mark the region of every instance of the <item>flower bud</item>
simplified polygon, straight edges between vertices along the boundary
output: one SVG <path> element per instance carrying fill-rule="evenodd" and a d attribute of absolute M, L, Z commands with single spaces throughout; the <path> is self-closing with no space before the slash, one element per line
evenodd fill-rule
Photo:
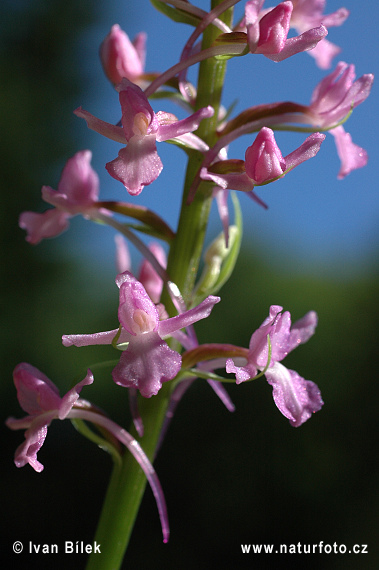
<path fill-rule="evenodd" d="M 143 32 L 139 34 L 132 43 L 126 33 L 116 23 L 111 29 L 110 33 L 106 37 L 100 47 L 100 58 L 105 73 L 109 80 L 115 85 L 119 84 L 124 77 L 134 82 L 143 72 L 144 68 L 145 50 L 145 44 L 146 36 Z"/>
<path fill-rule="evenodd" d="M 273 131 L 267 127 L 263 127 L 258 134 L 253 144 L 246 150 L 245 157 L 245 167 L 247 176 L 257 184 L 262 184 L 282 175 L 286 168 L 286 164 L 281 152 L 275 140 Z"/>

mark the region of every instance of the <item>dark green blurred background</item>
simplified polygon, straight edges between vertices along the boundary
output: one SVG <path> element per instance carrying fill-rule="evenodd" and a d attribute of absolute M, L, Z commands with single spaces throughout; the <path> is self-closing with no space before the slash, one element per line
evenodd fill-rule
<path fill-rule="evenodd" d="M 147 490 L 124 568 L 185 569 L 272 567 L 327 568 L 377 568 L 378 501 L 377 486 L 377 363 L 378 277 L 374 259 L 367 274 L 355 274 L 352 267 L 330 278 L 319 268 L 302 270 L 289 253 L 287 272 L 278 273 L 267 255 L 265 260 L 246 245 L 234 275 L 222 291 L 222 303 L 198 329 L 200 340 L 248 345 L 250 335 L 267 315 L 269 304 L 280 304 L 291 311 L 294 321 L 312 308 L 319 313 L 320 325 L 311 341 L 286 359 L 286 365 L 318 383 L 326 405 L 302 427 L 294 430 L 273 405 L 270 388 L 263 378 L 252 384 L 228 387 L 237 409 L 233 415 L 227 412 L 207 385 L 198 380 L 182 401 L 155 465 L 167 498 L 172 533 L 170 543 L 163 546 L 156 507 L 151 492 Z M 42 184 L 54 184 L 66 159 L 86 145 L 86 131 L 78 128 L 72 110 L 86 85 L 75 66 L 79 34 L 99 18 L 98 3 L 51 0 L 47 2 L 4 2 L 1 6 L 1 108 L 2 286 L 2 370 L 1 417 L 22 417 L 12 380 L 12 368 L 21 361 L 29 362 L 50 376 L 64 394 L 78 374 L 95 361 L 114 357 L 111 347 L 66 350 L 59 343 L 62 333 L 101 331 L 116 326 L 117 293 L 112 274 L 93 264 L 82 265 L 69 251 L 62 260 L 57 239 L 29 247 L 16 223 L 21 210 L 43 210 L 39 194 Z M 111 467 L 110 457 L 77 434 L 69 422 L 53 422 L 39 457 L 46 469 L 39 475 L 28 466 L 19 470 L 13 464 L 14 449 L 23 441 L 23 434 L 2 427 L 2 519 L 1 554 L 8 560 L 3 567 L 84 568 L 85 557 L 13 555 L 12 544 L 15 540 L 62 544 L 66 540 L 91 542 Z M 319 543 L 368 544 L 369 555 L 271 556 L 241 555 L 240 543 Z M 83 392 L 127 428 L 128 422 L 127 397 L 106 372 L 97 375 L 93 389 Z"/>

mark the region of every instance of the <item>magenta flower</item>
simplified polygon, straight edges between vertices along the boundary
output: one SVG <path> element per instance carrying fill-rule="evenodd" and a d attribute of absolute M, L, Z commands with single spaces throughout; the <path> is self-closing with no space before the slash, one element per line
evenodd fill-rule
<path fill-rule="evenodd" d="M 119 362 L 112 372 L 113 379 L 118 384 L 126 387 L 137 388 L 145 398 L 157 394 L 163 383 L 173 379 L 178 373 L 181 368 L 181 355 L 169 347 L 163 338 L 175 335 L 177 331 L 207 317 L 215 304 L 219 302 L 219 297 L 210 296 L 197 306 L 174 317 L 161 319 L 166 316 L 162 311 L 162 306 L 156 306 L 153 302 L 142 285 L 131 273 L 127 271 L 117 276 L 116 283 L 120 290 L 118 316 L 121 327 L 120 334 L 117 342 L 121 345 L 128 342 L 127 348 L 123 351 Z M 64 335 L 62 339 L 64 346 L 83 346 L 99 344 L 112 344 L 120 329 L 86 335 Z"/>
<path fill-rule="evenodd" d="M 140 194 L 144 186 L 151 184 L 159 175 L 163 167 L 156 148 L 156 142 L 166 141 L 170 139 L 180 139 L 181 135 L 196 131 L 202 119 L 211 117 L 215 111 L 210 106 L 201 109 L 185 119 L 179 121 L 172 113 L 159 112 L 155 114 L 141 88 L 124 78 L 118 87 L 120 103 L 122 112 L 121 127 L 104 122 L 81 108 L 75 111 L 76 115 L 86 120 L 88 127 L 105 136 L 120 143 L 127 145 L 119 151 L 117 158 L 106 164 L 106 168 L 111 176 L 124 184 L 129 194 L 134 195 Z M 203 150 L 203 146 L 199 145 L 199 150 Z"/>
<path fill-rule="evenodd" d="M 335 71 L 325 77 L 316 87 L 313 92 L 309 109 L 312 119 L 312 124 L 319 128 L 328 128 L 332 127 L 345 118 L 351 110 L 363 102 L 367 98 L 370 93 L 374 78 L 373 74 L 366 74 L 356 80 L 355 67 L 344 62 L 339 62 L 336 67 Z"/>
<path fill-rule="evenodd" d="M 247 31 L 249 49 L 251 53 L 262 54 L 274 61 L 278 62 L 301 52 L 311 50 L 328 34 L 327 30 L 322 24 L 318 24 L 318 28 L 308 29 L 298 36 L 293 38 L 287 38 L 288 35 L 293 7 L 293 3 L 288 1 L 282 2 L 275 7 L 267 10 L 263 15 L 261 11 L 263 0 L 249 0 L 245 6 L 245 17 L 244 21 Z"/>
<path fill-rule="evenodd" d="M 330 14 L 324 16 L 323 12 L 326 4 L 326 0 L 293 0 L 293 13 L 292 11 L 290 26 L 296 29 L 299 34 L 322 24 L 328 28 L 342 25 L 349 15 L 349 11 L 345 8 L 341 8 Z M 325 39 L 323 39 L 316 47 L 308 53 L 315 58 L 317 64 L 320 68 L 325 69 L 330 68 L 332 59 L 342 50 L 339 47 Z"/>
<path fill-rule="evenodd" d="M 24 419 L 7 418 L 6 424 L 11 430 L 25 429 L 25 442 L 18 447 L 15 453 L 15 463 L 17 467 L 22 467 L 28 463 L 39 473 L 45 468 L 37 459 L 37 453 L 44 443 L 47 433 L 47 429 L 53 419 L 81 419 L 95 424 L 104 428 L 122 444 L 128 448 L 143 470 L 149 482 L 156 500 L 161 523 L 164 542 L 168 542 L 169 532 L 167 510 L 162 489 L 154 469 L 138 442 L 127 432 L 104 415 L 94 410 L 89 402 L 79 399 L 79 394 L 84 386 L 92 384 L 94 379 L 89 369 L 85 378 L 71 389 L 63 398 L 59 397 L 59 392 L 55 385 L 38 369 L 27 363 L 21 363 L 15 368 L 13 376 L 20 405 L 28 414 Z"/>
<path fill-rule="evenodd" d="M 119 84 L 124 77 L 135 83 L 143 73 L 144 69 L 146 50 L 145 46 L 146 42 L 146 34 L 142 32 L 138 34 L 132 43 L 127 34 L 121 29 L 119 25 L 115 24 L 100 46 L 100 58 L 105 73 L 109 80 L 115 85 Z"/>
<path fill-rule="evenodd" d="M 47 434 L 47 429 L 53 419 L 64 419 L 69 416 L 71 409 L 77 402 L 81 388 L 93 382 L 93 376 L 89 370 L 86 377 L 67 393 L 63 398 L 59 397 L 59 392 L 55 385 L 41 372 L 30 364 L 22 363 L 15 368 L 13 376 L 19 402 L 21 406 L 29 415 L 21 420 L 9 418 L 6 423 L 10 429 L 25 429 L 25 442 L 17 448 L 15 455 L 15 463 L 17 467 L 21 467 L 29 463 L 37 472 L 41 472 L 44 467 L 37 459 L 37 453 L 42 446 Z"/>
<path fill-rule="evenodd" d="M 292 426 L 298 427 L 308 419 L 315 412 L 320 410 L 323 404 L 320 392 L 316 384 L 301 377 L 294 371 L 288 369 L 279 363 L 286 355 L 300 344 L 305 343 L 314 333 L 317 322 L 317 316 L 315 312 L 309 312 L 291 327 L 291 317 L 289 312 L 281 313 L 283 307 L 272 305 L 270 309 L 269 317 L 264 321 L 258 330 L 254 332 L 250 340 L 247 364 L 238 367 L 232 359 L 228 359 L 226 363 L 226 372 L 235 374 L 237 384 L 255 377 L 259 371 L 265 370 L 266 379 L 273 388 L 273 396 L 275 403 L 283 415 L 289 419 Z M 269 346 L 266 336 L 270 336 L 271 350 L 271 357 L 268 368 L 266 369 L 269 358 Z"/>
<path fill-rule="evenodd" d="M 92 154 L 88 149 L 77 153 L 67 161 L 58 184 L 58 190 L 54 190 L 48 186 L 42 186 L 42 197 L 44 201 L 56 207 L 42 213 L 38 213 L 26 211 L 21 214 L 19 220 L 19 226 L 27 231 L 27 241 L 33 244 L 39 243 L 42 239 L 57 236 L 68 228 L 70 217 L 80 214 L 87 216 L 91 216 L 94 204 L 98 199 L 99 189 L 99 182 L 97 174 L 90 165 Z"/>
<path fill-rule="evenodd" d="M 265 126 L 259 132 L 253 144 L 246 150 L 244 163 L 240 161 L 227 161 L 216 163 L 207 169 L 202 168 L 200 175 L 202 179 L 210 180 L 222 188 L 239 190 L 249 192 L 257 185 L 266 184 L 283 176 L 290 170 L 317 154 L 326 135 L 315 133 L 309 136 L 300 147 L 284 158 L 275 140 L 273 131 Z M 230 166 L 230 172 L 226 172 Z"/>

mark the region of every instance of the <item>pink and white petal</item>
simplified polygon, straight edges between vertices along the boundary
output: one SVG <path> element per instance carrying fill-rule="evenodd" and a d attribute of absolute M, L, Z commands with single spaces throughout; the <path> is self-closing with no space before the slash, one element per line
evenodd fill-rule
<path fill-rule="evenodd" d="M 250 192 L 255 186 L 254 182 L 246 173 L 242 173 L 216 174 L 209 172 L 206 168 L 202 168 L 200 173 L 200 177 L 204 180 L 208 180 L 213 182 L 218 186 L 224 190 L 229 189 L 246 192 Z"/>
<path fill-rule="evenodd" d="M 263 54 L 272 61 L 278 62 L 282 61 L 298 53 L 311 50 L 316 47 L 319 42 L 325 38 L 329 31 L 322 24 L 320 27 L 311 29 L 296 37 L 287 39 L 281 52 L 277 54 Z M 256 53 L 259 53 L 259 47 L 258 49 Z"/>
<path fill-rule="evenodd" d="M 162 278 L 158 274 L 149 261 L 145 259 L 140 267 L 139 279 L 153 303 L 159 303 L 163 286 Z M 149 245 L 149 250 L 151 251 L 158 262 L 165 269 L 167 264 L 166 253 L 160 244 L 156 242 Z"/>
<path fill-rule="evenodd" d="M 106 168 L 110 175 L 124 184 L 129 194 L 134 195 L 140 194 L 144 186 L 151 184 L 159 175 L 163 168 L 163 165 L 158 155 L 156 148 L 155 135 L 137 136 L 130 138 L 128 145 L 120 150 L 116 159 L 106 164 Z"/>
<path fill-rule="evenodd" d="M 159 322 L 158 331 L 161 337 L 165 337 L 180 329 L 187 327 L 192 324 L 209 316 L 215 304 L 216 304 L 220 301 L 220 297 L 212 296 L 208 296 L 204 301 L 195 307 L 176 316 Z"/>
<path fill-rule="evenodd" d="M 75 385 L 72 389 L 68 391 L 62 399 L 59 407 L 59 411 L 58 415 L 61 420 L 65 419 L 68 414 L 78 399 L 80 393 L 82 389 L 85 385 L 89 385 L 93 383 L 94 379 L 93 375 L 88 368 L 86 376 L 82 381 Z"/>
<path fill-rule="evenodd" d="M 298 427 L 311 417 L 312 414 L 320 410 L 323 405 L 320 391 L 316 384 L 301 377 L 294 371 L 288 369 L 279 363 L 275 363 L 275 365 L 267 370 L 265 374 L 268 382 L 273 388 L 273 396 L 275 404 L 283 415 L 288 418 L 292 426 Z"/>
<path fill-rule="evenodd" d="M 104 332 L 100 332 L 91 334 L 82 334 L 62 335 L 62 343 L 65 347 L 74 346 L 79 347 L 97 345 L 103 345 L 112 344 L 112 342 L 118 333 L 120 329 L 116 329 Z M 123 328 L 117 342 L 120 344 L 124 343 L 129 342 L 131 335 L 126 331 Z"/>
<path fill-rule="evenodd" d="M 20 363 L 15 368 L 13 374 L 13 378 L 17 393 L 17 397 L 20 405 L 24 411 L 31 415 L 37 415 L 47 411 L 58 409 L 61 401 L 58 389 L 52 381 L 48 377 L 35 367 L 27 363 Z"/>
<path fill-rule="evenodd" d="M 131 267 L 131 260 L 129 250 L 127 246 L 127 242 L 121 234 L 115 234 L 116 258 L 116 266 L 118 273 L 122 273 L 126 271 L 130 271 Z"/>
<path fill-rule="evenodd" d="M 91 164 L 92 152 L 88 150 L 78 152 L 66 162 L 58 186 L 58 192 L 66 195 L 70 203 L 75 206 L 85 206 L 97 200 L 99 193 L 99 179 L 97 173 L 92 169 Z"/>
<path fill-rule="evenodd" d="M 332 64 L 332 60 L 341 52 L 341 48 L 333 43 L 326 39 L 321 40 L 314 48 L 309 51 L 309 55 L 310 55 L 315 59 L 317 66 L 321 69 L 329 69 Z M 327 24 L 323 21 L 324 25 Z"/>
<path fill-rule="evenodd" d="M 325 135 L 317 132 L 307 137 L 305 141 L 294 151 L 285 157 L 286 171 L 295 167 L 307 160 L 313 157 L 317 154 L 320 149 L 321 143 L 325 140 Z"/>
<path fill-rule="evenodd" d="M 69 215 L 65 212 L 55 209 L 51 209 L 41 213 L 30 212 L 28 211 L 22 213 L 19 218 L 19 227 L 27 231 L 27 235 L 26 240 L 33 245 L 38 244 L 42 239 L 54 237 L 65 231 L 70 226 L 68 221 Z"/>
<path fill-rule="evenodd" d="M 226 372 L 235 374 L 236 378 L 236 383 L 237 385 L 241 383 L 249 380 L 253 378 L 257 375 L 258 371 L 256 367 L 252 364 L 248 363 L 244 366 L 236 366 L 232 358 L 226 360 Z"/>
<path fill-rule="evenodd" d="M 293 8 L 292 2 L 282 2 L 268 12 L 261 18 L 259 26 L 260 28 L 260 34 L 257 49 L 255 53 L 268 54 L 275 54 L 279 53 L 283 50 L 287 37 L 290 25 L 290 20 Z"/>
<path fill-rule="evenodd" d="M 190 132 L 196 131 L 198 129 L 200 122 L 204 119 L 212 117 L 214 113 L 214 109 L 210 106 L 200 109 L 188 117 L 170 124 L 159 124 L 156 140 L 160 142 L 175 138 Z"/>
<path fill-rule="evenodd" d="M 134 336 L 157 330 L 159 321 L 159 317 L 158 312 L 154 304 L 148 295 L 142 284 L 130 274 L 130 279 L 123 282 L 120 287 L 118 316 L 120 324 L 132 335 Z"/>
<path fill-rule="evenodd" d="M 40 472 L 45 468 L 37 459 L 37 453 L 44 443 L 47 433 L 47 426 L 45 425 L 36 430 L 34 430 L 28 434 L 29 430 L 25 433 L 26 441 L 16 449 L 14 461 L 16 466 L 20 468 L 29 463 L 36 472 Z"/>
<path fill-rule="evenodd" d="M 291 328 L 290 332 L 290 336 L 288 342 L 288 351 L 290 351 L 297 347 L 300 344 L 307 342 L 314 333 L 318 322 L 318 317 L 316 311 L 309 311 L 306 315 L 294 323 Z"/>
<path fill-rule="evenodd" d="M 109 139 L 113 140 L 122 144 L 126 144 L 127 140 L 123 128 L 106 122 L 99 119 L 80 107 L 73 111 L 75 115 L 79 117 L 84 119 L 87 123 L 88 128 L 95 131 Z"/>
<path fill-rule="evenodd" d="M 115 382 L 121 386 L 137 388 L 143 397 L 150 397 L 157 394 L 163 383 L 172 379 L 177 375 L 181 367 L 181 358 L 180 354 L 170 348 L 165 341 L 161 339 L 158 333 L 152 332 L 133 337 L 126 351 L 123 352 L 119 362 L 113 370 L 112 375 Z"/>
<path fill-rule="evenodd" d="M 344 129 L 341 125 L 329 131 L 334 137 L 338 155 L 341 162 L 341 167 L 338 175 L 338 179 L 342 179 L 351 172 L 366 165 L 368 160 L 368 156 L 366 150 L 353 143 L 350 133 L 344 131 Z"/>

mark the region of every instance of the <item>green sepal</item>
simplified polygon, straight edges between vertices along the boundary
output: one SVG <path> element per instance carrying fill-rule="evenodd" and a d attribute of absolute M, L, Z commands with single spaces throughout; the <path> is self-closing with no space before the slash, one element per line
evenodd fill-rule
<path fill-rule="evenodd" d="M 95 204 L 99 209 L 102 208 L 115 212 L 142 222 L 142 226 L 134 227 L 138 230 L 163 240 L 169 243 L 174 239 L 175 235 L 173 231 L 163 219 L 154 212 L 144 206 L 115 201 L 100 201 Z"/>
<path fill-rule="evenodd" d="M 229 54 L 217 55 L 214 57 L 218 60 L 226 60 L 230 59 L 234 57 L 238 57 L 243 56 L 249 53 L 249 47 L 247 41 L 247 34 L 243 32 L 231 32 L 229 33 L 224 33 L 219 35 L 213 43 L 211 47 L 228 46 L 246 44 L 246 48 L 239 54 Z"/>
<path fill-rule="evenodd" d="M 200 18 L 192 14 L 189 14 L 181 10 L 174 8 L 163 3 L 158 0 L 149 0 L 155 8 L 162 13 L 172 20 L 176 22 L 188 24 L 197 27 L 201 20 Z"/>
<path fill-rule="evenodd" d="M 263 119 L 272 119 L 276 116 L 282 115 L 287 113 L 294 114 L 298 113 L 302 115 L 309 113 L 309 107 L 292 102 L 284 102 L 265 104 L 254 106 L 243 111 L 234 118 L 227 122 L 225 126 L 217 131 L 217 136 L 224 136 L 241 127 L 249 123 L 253 123 Z M 251 133 L 258 129 L 252 127 Z"/>

